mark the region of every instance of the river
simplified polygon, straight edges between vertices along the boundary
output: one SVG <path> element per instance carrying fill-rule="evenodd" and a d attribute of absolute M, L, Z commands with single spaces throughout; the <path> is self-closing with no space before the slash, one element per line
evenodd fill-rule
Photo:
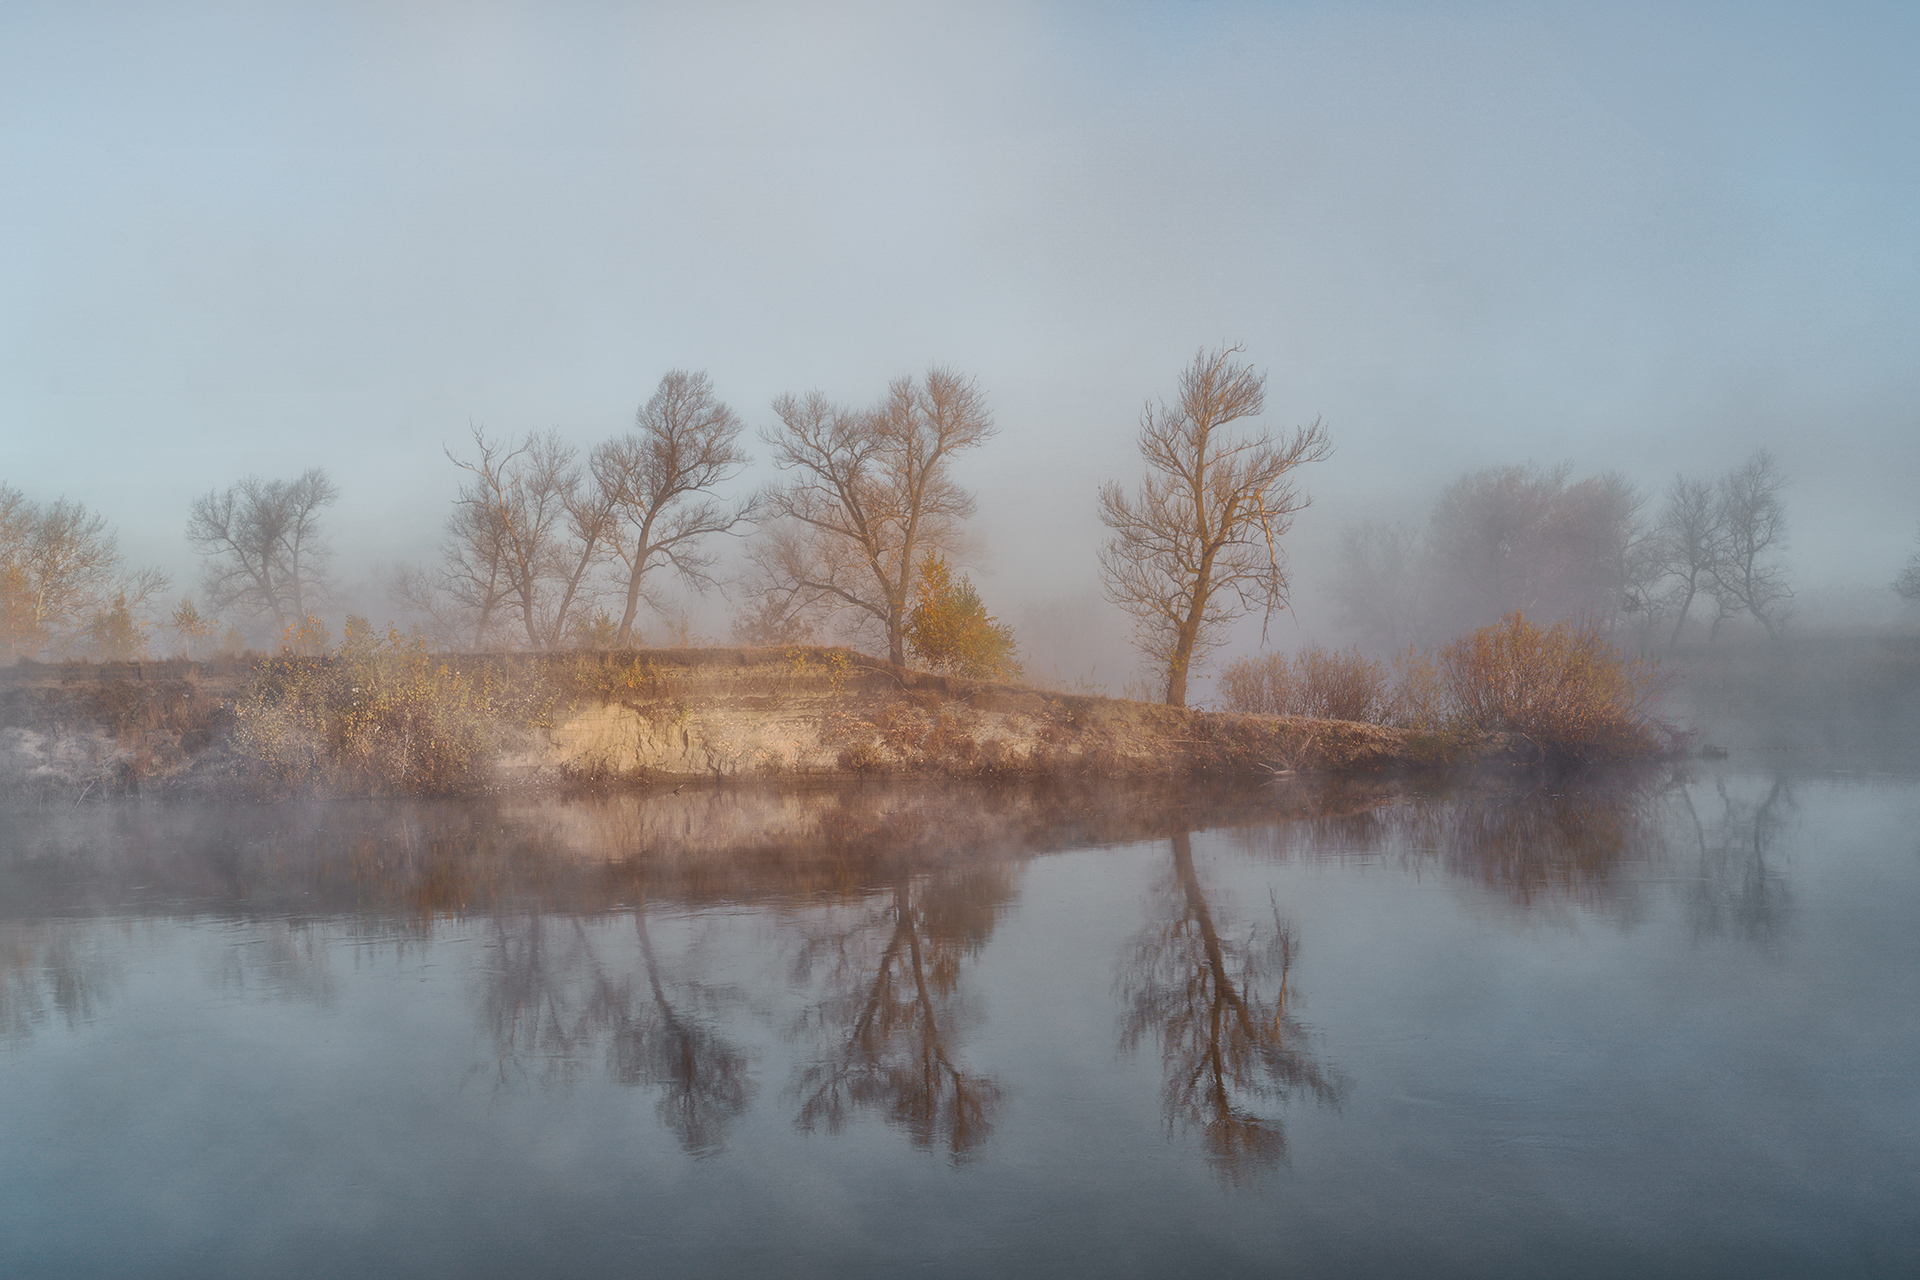
<path fill-rule="evenodd" d="M 10 1276 L 1194 1275 L 1645 1276 L 1913 1275 L 1920 1238 L 1920 781 L 1771 772 L 1742 759 L 1678 772 L 1440 789 L 1333 788 L 1187 801 L 1105 794 L 896 786 L 784 792 L 721 788 L 533 802 L 310 802 L 216 809 L 132 801 L 15 811 L 0 834 L 0 1272 Z"/>

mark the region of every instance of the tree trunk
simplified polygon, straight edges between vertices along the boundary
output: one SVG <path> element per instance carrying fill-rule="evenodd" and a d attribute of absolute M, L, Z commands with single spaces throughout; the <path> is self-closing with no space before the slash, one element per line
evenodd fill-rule
<path fill-rule="evenodd" d="M 1696 586 L 1691 580 L 1667 647 L 1670 652 L 1677 643 L 1688 614 L 1692 600 L 1696 592 Z"/>

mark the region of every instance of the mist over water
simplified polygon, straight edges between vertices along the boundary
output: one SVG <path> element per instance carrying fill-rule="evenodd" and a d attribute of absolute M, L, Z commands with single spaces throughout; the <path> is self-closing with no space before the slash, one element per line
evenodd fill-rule
<path fill-rule="evenodd" d="M 538 803 L 325 803 L 216 810 L 121 804 L 11 814 L 0 849 L 0 1147 L 0 1261 L 11 1274 L 795 1274 L 1172 1273 L 1892 1275 L 1920 1249 L 1920 1093 L 1913 1081 L 1920 783 L 1757 772 L 1737 759 L 1728 767 L 1457 788 L 1326 785 L 1248 796 L 1139 797 L 1000 787 L 723 788 Z"/>

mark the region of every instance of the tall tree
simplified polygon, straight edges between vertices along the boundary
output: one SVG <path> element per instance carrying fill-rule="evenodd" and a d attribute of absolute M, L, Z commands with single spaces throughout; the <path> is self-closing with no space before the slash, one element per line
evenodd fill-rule
<path fill-rule="evenodd" d="M 1714 487 L 1710 482 L 1677 476 L 1668 491 L 1656 525 L 1655 536 L 1664 572 L 1673 581 L 1666 594 L 1676 607 L 1675 622 L 1667 646 L 1670 650 L 1678 641 L 1692 605 L 1701 588 L 1711 585 L 1713 564 L 1721 541 Z"/>
<path fill-rule="evenodd" d="M 1578 617 L 1610 626 L 1644 588 L 1639 512 L 1644 500 L 1626 479 L 1612 472 L 1569 484 L 1570 467 L 1564 464 L 1549 468 L 1531 464 L 1485 468 L 1462 477 L 1442 492 L 1432 512 L 1429 539 L 1437 588 L 1433 598 L 1442 633 L 1481 626 L 1516 610 L 1543 620 Z"/>
<path fill-rule="evenodd" d="M 1745 611 L 1761 623 L 1769 638 L 1777 638 L 1783 602 L 1792 597 L 1785 569 L 1777 557 L 1786 544 L 1785 507 L 1780 495 L 1787 482 L 1771 452 L 1762 448 L 1720 480 L 1716 498 L 1719 547 L 1711 568 L 1713 590 L 1726 616 Z"/>
<path fill-rule="evenodd" d="M 205 591 L 212 608 L 272 619 L 277 628 L 300 621 L 318 608 L 325 593 L 324 564 L 328 552 L 321 529 L 322 509 L 337 501 L 338 491 L 323 469 L 313 467 L 294 480 L 265 481 L 251 476 L 222 491 L 210 491 L 191 504 L 186 536 L 204 558 Z"/>
<path fill-rule="evenodd" d="M 1199 352 L 1181 378 L 1177 404 L 1147 404 L 1141 415 L 1139 446 L 1149 471 L 1133 495 L 1111 482 L 1100 490 L 1101 519 L 1114 533 L 1100 553 L 1108 598 L 1134 616 L 1136 643 L 1165 673 L 1166 705 L 1185 706 L 1190 666 L 1216 645 L 1230 620 L 1254 610 L 1269 617 L 1287 602 L 1288 580 L 1280 541 L 1309 500 L 1294 487 L 1291 472 L 1301 464 L 1327 458 L 1332 446 L 1319 420 L 1278 440 L 1268 431 L 1238 439 L 1223 432 L 1229 424 L 1264 411 L 1265 376 L 1240 360 L 1241 345 Z"/>
<path fill-rule="evenodd" d="M 773 403 L 781 425 L 763 437 L 773 450 L 775 464 L 791 478 L 763 495 L 773 522 L 763 529 L 752 555 L 767 588 L 791 595 L 802 608 L 825 613 L 848 612 L 884 633 L 890 662 L 906 664 L 906 622 L 917 565 L 924 553 L 952 551 L 974 506 L 973 497 L 950 478 L 951 458 L 984 443 L 996 430 L 975 382 L 949 369 L 935 368 L 918 382 L 906 377 L 894 382 L 879 406 L 855 411 L 833 404 L 816 391 L 801 399 L 787 394 Z"/>
<path fill-rule="evenodd" d="M 589 592 L 591 571 L 604 559 L 613 517 L 611 502 L 596 486 L 586 484 L 575 450 L 554 431 L 527 434 L 515 445 L 488 439 L 481 428 L 473 431 L 476 455 L 471 461 L 447 455 L 472 478 L 462 487 L 443 556 L 443 585 L 474 610 L 476 642 L 484 633 L 496 608 L 513 612 L 530 648 L 545 650 L 560 647 Z"/>
<path fill-rule="evenodd" d="M 713 497 L 713 488 L 733 477 L 749 459 L 737 444 L 743 426 L 733 410 L 715 397 L 706 373 L 675 370 L 665 374 L 652 398 L 637 411 L 634 431 L 594 448 L 590 464 L 594 481 L 613 513 L 608 543 L 624 568 L 624 605 L 614 643 L 622 647 L 632 644 L 634 619 L 644 596 L 644 576 L 656 565 L 670 566 L 680 578 L 700 588 L 710 584 L 711 554 L 699 549 L 702 538 L 729 532 L 753 517 L 754 503 L 728 507 Z"/>

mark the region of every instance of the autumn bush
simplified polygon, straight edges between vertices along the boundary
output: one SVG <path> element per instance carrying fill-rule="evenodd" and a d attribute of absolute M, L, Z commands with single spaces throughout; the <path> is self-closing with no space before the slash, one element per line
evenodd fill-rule
<path fill-rule="evenodd" d="M 1438 665 L 1452 724 L 1462 729 L 1514 732 L 1531 741 L 1548 758 L 1572 762 L 1615 760 L 1651 754 L 1661 747 L 1663 734 L 1654 714 L 1659 688 L 1658 669 L 1649 661 L 1620 654 L 1597 626 L 1565 621 L 1543 628 L 1514 611 L 1497 624 L 1479 630 L 1441 649 Z"/>
<path fill-rule="evenodd" d="M 1410 647 L 1388 667 L 1353 650 L 1329 651 L 1315 645 L 1294 655 L 1271 654 L 1234 661 L 1223 672 L 1218 686 L 1227 709 L 1249 713 L 1367 721 L 1429 733 L 1513 732 L 1532 742 L 1544 758 L 1567 762 L 1615 760 L 1650 754 L 1662 747 L 1665 733 L 1654 713 L 1661 682 L 1653 663 L 1618 653 L 1598 627 L 1566 621 L 1542 628 L 1516 612 L 1435 652 Z"/>
<path fill-rule="evenodd" d="M 922 560 L 913 603 L 906 620 L 906 637 L 916 659 L 934 671 L 991 679 L 1018 679 L 1022 666 L 1015 660 L 1016 644 L 1012 629 L 990 616 L 969 579 L 964 576 L 956 583 L 944 558 L 930 554 Z"/>
<path fill-rule="evenodd" d="M 545 673 L 522 664 L 486 663 L 456 667 L 418 640 L 392 631 L 378 637 L 357 618 L 336 653 L 312 658 L 289 653 L 261 662 L 235 707 L 236 745 L 287 783 L 386 793 L 445 794 L 467 792 L 483 787 L 492 756 L 513 732 L 549 715 L 557 695 Z"/>
<path fill-rule="evenodd" d="M 1228 709 L 1245 713 L 1375 722 L 1382 720 L 1390 699 L 1390 684 L 1385 666 L 1353 649 L 1332 652 L 1316 644 L 1294 655 L 1270 654 L 1236 660 L 1223 671 L 1218 687 Z"/>

